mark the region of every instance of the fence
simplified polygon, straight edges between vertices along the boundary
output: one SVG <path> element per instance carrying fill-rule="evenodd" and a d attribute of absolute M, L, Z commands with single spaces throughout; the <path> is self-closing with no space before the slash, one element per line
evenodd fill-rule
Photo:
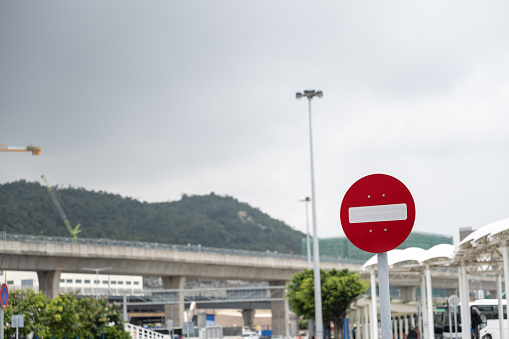
<path fill-rule="evenodd" d="M 273 251 L 250 251 L 246 250 L 203 247 L 200 245 L 180 245 L 155 243 L 106 239 L 78 238 L 77 244 L 84 245 L 128 247 L 139 248 L 146 248 L 171 251 L 178 251 L 214 253 L 228 255 L 267 257 L 286 259 L 308 260 L 306 256 L 300 255 L 278 253 Z M 0 232 L 0 241 L 13 241 L 33 243 L 50 243 L 76 245 L 75 239 L 66 237 L 35 235 L 29 235 L 9 234 L 5 232 Z M 320 262 L 330 262 L 350 264 L 364 264 L 366 260 L 359 260 L 344 258 L 336 258 L 324 256 L 320 256 Z"/>
<path fill-rule="evenodd" d="M 172 337 L 169 335 L 164 335 L 154 331 L 146 329 L 143 328 L 129 323 L 125 323 L 125 329 L 130 335 L 132 339 L 169 339 Z"/>

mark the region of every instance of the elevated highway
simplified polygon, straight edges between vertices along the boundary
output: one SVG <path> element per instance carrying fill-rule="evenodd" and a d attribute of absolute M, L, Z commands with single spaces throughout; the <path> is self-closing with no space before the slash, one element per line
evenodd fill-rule
<path fill-rule="evenodd" d="M 294 274 L 308 267 L 306 258 L 298 255 L 289 255 L 270 252 L 262 252 L 209 248 L 198 246 L 187 246 L 112 240 L 106 239 L 79 239 L 79 243 L 73 243 L 71 238 L 21 235 L 0 233 L 0 269 L 46 272 L 91 273 L 83 268 L 110 267 L 108 274 L 155 276 L 179 276 L 203 279 L 219 279 L 261 281 L 289 281 Z M 357 272 L 361 264 L 321 258 L 321 268 L 326 270 L 347 268 Z"/>
<path fill-rule="evenodd" d="M 80 239 L 74 244 L 72 238 L 20 235 L 0 233 L 0 269 L 9 270 L 36 271 L 39 279 L 39 289 L 51 298 L 57 297 L 59 290 L 60 274 L 64 272 L 71 273 L 91 273 L 86 268 L 101 268 L 108 267 L 108 274 L 152 276 L 162 277 L 164 289 L 184 290 L 185 278 L 261 281 L 267 281 L 270 286 L 284 286 L 291 279 L 293 274 L 307 268 L 307 259 L 301 256 L 280 254 L 271 252 L 261 252 L 207 248 L 199 246 L 187 246 L 112 240 L 106 239 Z M 283 289 L 272 301 L 273 318 L 279 325 L 273 324 L 274 333 L 287 334 L 288 307 L 280 305 L 288 302 L 283 299 Z M 357 272 L 360 268 L 360 263 L 321 258 L 320 267 L 325 270 L 346 268 Z M 165 313 L 168 318 L 172 317 L 176 323 L 180 323 L 184 308 L 184 293 L 178 293 L 177 303 L 165 305 Z"/>

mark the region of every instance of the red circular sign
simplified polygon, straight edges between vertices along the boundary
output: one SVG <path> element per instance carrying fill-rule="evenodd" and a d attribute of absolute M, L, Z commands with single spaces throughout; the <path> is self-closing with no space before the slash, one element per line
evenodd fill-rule
<path fill-rule="evenodd" d="M 5 309 L 7 306 L 9 297 L 8 288 L 6 284 L 5 283 L 1 285 L 0 290 L 0 303 L 2 308 Z"/>
<path fill-rule="evenodd" d="M 415 219 L 415 205 L 411 194 L 405 185 L 397 179 L 391 176 L 383 174 L 372 174 L 360 179 L 351 186 L 343 198 L 340 211 L 340 220 L 346 236 L 355 246 L 362 250 L 373 253 L 380 253 L 389 251 L 399 246 L 409 235 L 413 227 Z"/>

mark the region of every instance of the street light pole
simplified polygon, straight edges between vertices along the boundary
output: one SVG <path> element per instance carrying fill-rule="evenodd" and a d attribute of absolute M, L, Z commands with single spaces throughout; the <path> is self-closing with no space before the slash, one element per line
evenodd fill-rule
<path fill-rule="evenodd" d="M 310 197 L 306 197 L 298 201 L 303 202 L 305 202 L 306 212 L 306 221 L 307 241 L 307 253 L 308 269 L 311 269 L 311 259 L 310 240 L 309 226 L 308 215 L 308 202 L 311 200 Z"/>
<path fill-rule="evenodd" d="M 308 99 L 309 107 L 309 133 L 310 143 L 311 185 L 312 193 L 311 200 L 312 204 L 313 236 L 313 246 L 314 268 L 314 281 L 315 303 L 315 315 L 316 339 L 323 339 L 323 323 L 322 310 L 321 289 L 321 285 L 319 261 L 319 250 L 316 217 L 316 202 L 315 191 L 314 176 L 312 130 L 311 99 L 316 96 L 320 99 L 324 93 L 320 90 L 317 91 L 313 90 L 304 90 L 304 93 L 298 92 L 296 94 L 296 98 L 300 100 L 303 96 Z"/>
<path fill-rule="evenodd" d="M 96 273 L 96 300 L 98 299 L 99 289 L 98 284 L 99 286 L 99 280 L 98 275 L 100 271 L 108 270 L 112 269 L 112 267 L 96 268 L 89 268 L 83 267 L 83 270 L 91 271 L 95 271 Z"/>

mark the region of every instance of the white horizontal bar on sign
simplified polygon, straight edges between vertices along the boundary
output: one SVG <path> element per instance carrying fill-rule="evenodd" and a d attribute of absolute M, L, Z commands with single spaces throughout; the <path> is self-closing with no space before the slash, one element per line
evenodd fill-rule
<path fill-rule="evenodd" d="M 386 221 L 392 221 L 407 220 L 407 206 L 404 202 L 400 204 L 378 205 L 371 206 L 353 207 L 349 208 L 349 222 L 353 224 L 354 223 L 381 222 Z"/>

